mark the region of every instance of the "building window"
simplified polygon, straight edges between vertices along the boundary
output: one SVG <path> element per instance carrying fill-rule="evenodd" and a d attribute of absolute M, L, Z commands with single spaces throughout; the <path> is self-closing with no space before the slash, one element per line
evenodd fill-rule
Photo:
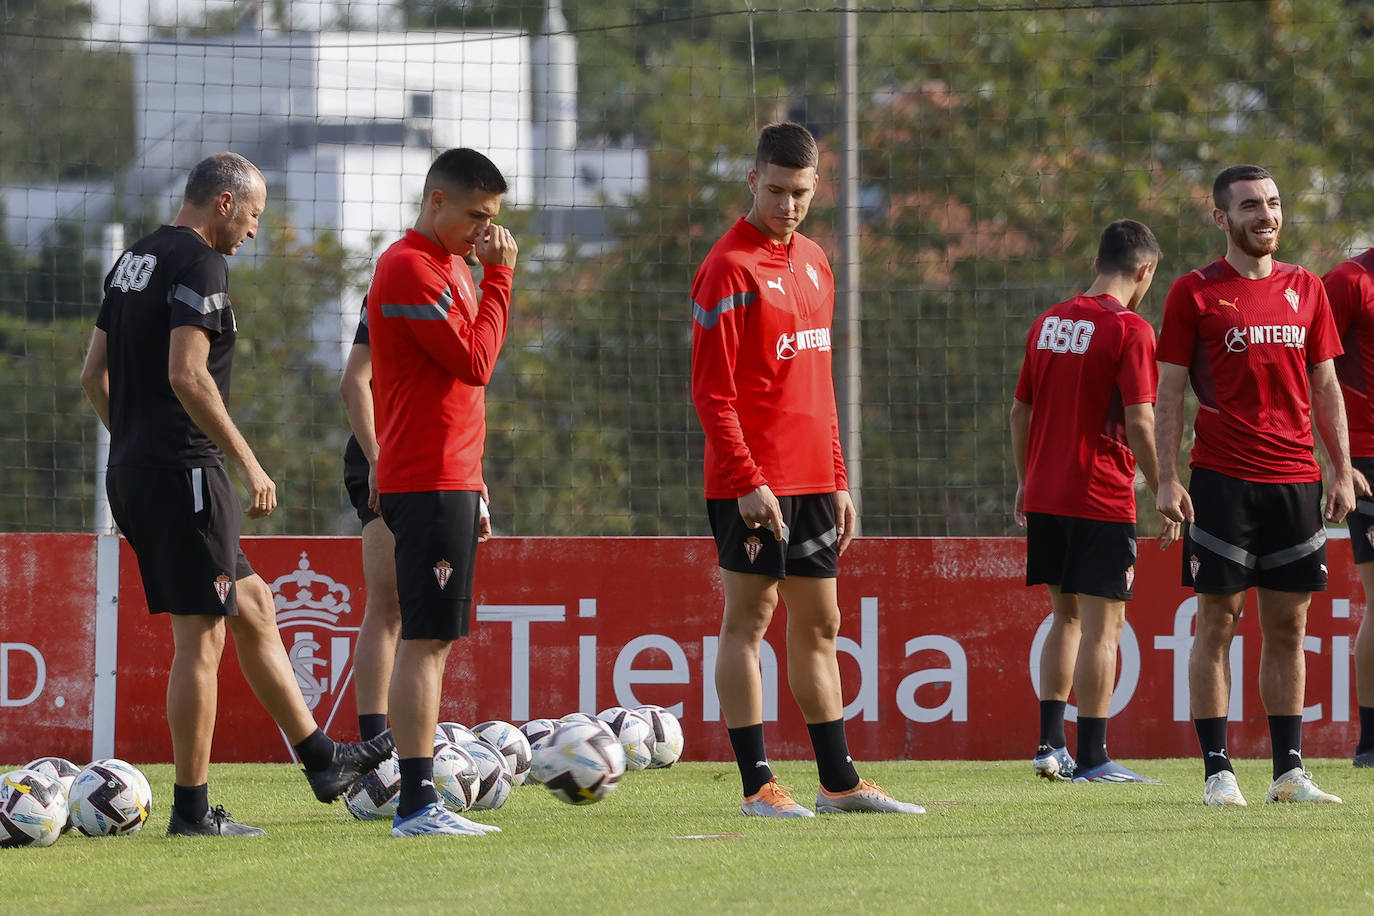
<path fill-rule="evenodd" d="M 408 94 L 408 116 L 414 118 L 429 118 L 433 116 L 433 94 L 428 92 L 413 92 Z"/>

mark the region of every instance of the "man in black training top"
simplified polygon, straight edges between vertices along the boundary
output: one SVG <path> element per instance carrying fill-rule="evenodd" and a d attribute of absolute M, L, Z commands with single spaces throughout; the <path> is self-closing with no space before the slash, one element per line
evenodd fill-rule
<path fill-rule="evenodd" d="M 86 394 L 111 434 L 107 489 L 113 515 L 136 554 L 150 612 L 170 614 L 175 649 L 168 682 L 167 709 L 176 774 L 168 835 L 248 836 L 265 832 L 234 821 L 221 806 L 209 807 L 207 785 L 217 701 L 217 673 L 227 631 L 233 635 L 241 671 L 258 699 L 292 743 L 316 798 L 329 804 L 392 751 L 390 734 L 360 744 L 338 745 L 318 728 L 305 702 L 276 626 L 272 593 L 239 548 L 240 506 L 223 464 L 227 453 L 250 497 L 249 518 L 264 518 L 278 505 L 275 487 L 225 409 L 237 326 L 228 296 L 227 256 L 255 234 L 267 198 L 263 175 L 237 153 L 219 153 L 202 160 L 190 173 L 178 217 L 125 250 L 104 282 L 105 295 L 81 376 Z"/>

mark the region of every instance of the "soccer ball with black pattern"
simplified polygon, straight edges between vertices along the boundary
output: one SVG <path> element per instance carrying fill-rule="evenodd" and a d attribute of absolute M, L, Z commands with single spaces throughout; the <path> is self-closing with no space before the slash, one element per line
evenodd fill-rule
<path fill-rule="evenodd" d="M 559 723 L 547 718 L 535 718 L 518 727 L 525 736 L 530 745 L 531 750 L 531 765 L 533 759 L 533 754 L 537 749 L 553 732 Z M 525 785 L 539 785 L 532 766 L 526 777 Z"/>
<path fill-rule="evenodd" d="M 70 790 L 71 786 L 81 769 L 69 760 L 61 757 L 50 756 L 38 758 L 25 765 L 24 769 L 32 769 L 46 774 L 58 780 L 62 790 L 64 805 L 68 805 Z M 64 832 L 72 828 L 73 824 L 69 816 L 66 824 L 63 829 Z"/>
<path fill-rule="evenodd" d="M 597 717 L 609 726 L 615 733 L 625 753 L 627 770 L 634 771 L 646 769 L 652 761 L 655 736 L 652 727 L 646 719 L 634 710 L 619 706 L 614 706 L 600 712 Z"/>
<path fill-rule="evenodd" d="M 477 795 L 471 806 L 471 810 L 487 810 L 499 808 L 505 803 L 512 789 L 512 778 L 509 766 L 504 755 L 484 741 L 478 739 L 463 746 L 477 764 L 479 776 L 479 784 Z"/>
<path fill-rule="evenodd" d="M 634 710 L 648 721 L 654 732 L 653 761 L 649 764 L 649 768 L 664 768 L 672 766 L 681 756 L 684 746 L 684 735 L 680 722 L 675 715 L 660 706 L 652 705 L 641 705 Z"/>
<path fill-rule="evenodd" d="M 399 764 L 395 751 L 373 770 L 352 784 L 345 793 L 344 799 L 346 807 L 356 819 L 369 820 L 394 817 L 397 811 L 400 787 Z"/>
<path fill-rule="evenodd" d="M 478 738 L 474 731 L 457 722 L 448 721 L 439 723 L 436 727 L 435 738 L 436 742 L 443 740 L 455 744 L 465 744 Z"/>
<path fill-rule="evenodd" d="M 625 771 L 625 755 L 620 743 L 603 723 L 593 724 L 573 722 L 560 725 L 535 752 L 532 769 L 537 779 L 559 800 L 576 805 L 594 803 L 604 798 L 616 788 Z"/>
<path fill-rule="evenodd" d="M 517 787 L 525 783 L 529 770 L 532 750 L 528 740 L 522 732 L 510 723 L 498 720 L 490 720 L 474 726 L 473 730 L 479 738 L 487 743 L 504 756 L 511 772 L 512 787 Z"/>
<path fill-rule="evenodd" d="M 152 794 L 146 778 L 135 766 L 116 758 L 108 758 L 88 764 L 76 777 L 70 790 L 69 803 L 73 824 L 83 835 L 96 836 L 132 834 L 140 830 L 148 818 L 152 803 Z"/>
<path fill-rule="evenodd" d="M 19 769 L 5 774 L 0 779 L 0 848 L 31 846 L 46 847 L 56 842 L 65 828 L 68 812 L 65 797 L 59 782 L 47 774 L 33 769 Z"/>
<path fill-rule="evenodd" d="M 468 750 L 468 746 L 445 741 L 437 741 L 433 750 L 433 776 L 436 791 L 445 805 L 459 812 L 469 810 L 478 799 L 481 782 L 481 777 L 477 761 Z"/>

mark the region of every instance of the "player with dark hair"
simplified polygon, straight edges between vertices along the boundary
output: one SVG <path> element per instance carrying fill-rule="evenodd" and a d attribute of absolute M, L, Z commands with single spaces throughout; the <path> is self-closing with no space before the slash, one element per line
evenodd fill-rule
<path fill-rule="evenodd" d="M 1374 626 L 1368 608 L 1370 596 L 1374 596 L 1374 502 L 1369 497 L 1368 479 L 1374 475 L 1374 249 L 1369 249 L 1332 269 L 1322 278 L 1345 353 L 1335 359 L 1335 371 L 1341 385 L 1348 427 L 1357 496 L 1356 508 L 1347 517 L 1352 553 L 1366 599 L 1366 611 L 1362 617 L 1354 643 L 1354 662 L 1361 733 L 1352 759 L 1355 767 L 1374 767 Z"/>
<path fill-rule="evenodd" d="M 1136 551 L 1135 471 L 1138 465 L 1152 491 L 1158 487 L 1153 405 L 1157 381 L 1154 329 L 1135 312 L 1153 280 L 1161 253 L 1153 232 L 1140 222 L 1126 219 L 1114 221 L 1102 232 L 1095 267 L 1097 275 L 1087 292 L 1051 307 L 1032 323 L 1011 409 L 1011 437 L 1018 482 L 1015 504 L 1016 521 L 1027 528 L 1027 585 L 1046 585 L 1054 616 L 1040 659 L 1040 738 L 1032 768 L 1041 777 L 1082 782 L 1154 782 L 1110 760 L 1106 748 L 1106 733 L 1126 601 L 1132 597 Z M 1078 763 L 1067 752 L 1063 720 L 1071 687 L 1078 701 Z M 1165 520 L 1160 549 L 1178 539 L 1179 523 Z"/>
<path fill-rule="evenodd" d="M 482 455 L 485 437 L 485 392 L 506 334 L 517 245 L 508 229 L 494 224 L 507 184 L 496 165 L 471 149 L 451 149 L 440 155 L 428 171 L 421 212 L 414 226 L 379 258 L 366 302 L 372 370 L 371 387 L 378 450 L 373 464 L 382 519 L 395 537 L 395 574 L 400 610 L 400 635 L 387 700 L 400 760 L 401 787 L 393 837 L 427 834 L 478 835 L 496 828 L 476 824 L 442 807 L 433 783 L 433 736 L 437 721 L 444 666 L 453 641 L 468 633 L 476 547 L 481 529 Z M 480 300 L 464 257 L 474 252 L 483 266 Z"/>
<path fill-rule="evenodd" d="M 823 812 L 865 811 L 923 813 L 922 807 L 894 800 L 870 780 L 861 780 L 848 754 L 836 644 L 840 616 L 836 590 L 837 560 L 853 538 L 856 519 L 840 445 L 829 349 L 835 279 L 822 248 L 799 232 L 816 188 L 819 156 L 814 138 L 802 125 L 788 122 L 763 129 L 748 182 L 754 205 L 715 245 L 695 275 L 691 293 L 693 320 L 692 387 L 694 404 L 705 433 L 705 497 L 718 550 L 725 601 L 715 673 L 717 692 L 742 778 L 745 816 L 813 817 L 773 776 L 765 753 L 759 649 L 780 597 L 787 602 L 787 678 L 810 732 L 820 777 L 816 808 Z"/>
<path fill-rule="evenodd" d="M 363 572 L 367 592 L 363 620 L 359 630 L 354 659 L 354 687 L 360 734 L 365 739 L 381 734 L 387 727 L 387 697 L 400 631 L 401 620 L 394 561 L 395 539 L 378 512 L 380 504 L 374 467 L 378 451 L 371 385 L 372 361 L 365 301 L 341 378 L 340 389 L 351 431 L 344 453 L 344 486 L 361 524 Z M 481 504 L 481 519 L 478 542 L 485 542 L 492 534 L 484 488 Z"/>
<path fill-rule="evenodd" d="M 1205 767 L 1205 805 L 1245 805 L 1225 746 L 1231 681 L 1229 651 L 1249 588 L 1256 588 L 1262 643 L 1259 683 L 1272 741 L 1273 780 L 1265 797 L 1271 802 L 1340 802 L 1314 784 L 1301 759 L 1301 737 L 1306 665 L 1303 644 L 1311 592 L 1326 589 L 1325 523 L 1341 521 L 1355 504 L 1344 408 L 1332 358 L 1343 352 L 1322 282 L 1307 270 L 1274 259 L 1283 223 L 1281 198 L 1273 176 L 1258 166 L 1240 165 L 1221 171 L 1213 186 L 1213 223 L 1227 236 L 1225 257 L 1176 279 L 1168 294 L 1159 345 L 1160 381 L 1156 410 L 1160 479 L 1157 506 L 1167 518 L 1186 523 L 1183 581 L 1198 593 L 1196 633 L 1189 659 L 1191 707 Z M 1185 490 L 1175 465 L 1182 437 L 1184 387 L 1190 376 L 1199 403 L 1190 458 L 1191 481 Z M 1314 456 L 1313 418 L 1329 458 L 1329 488 L 1323 506 L 1321 469 Z"/>
<path fill-rule="evenodd" d="M 257 697 L 293 745 L 316 797 L 329 803 L 392 751 L 389 733 L 360 744 L 338 745 L 319 729 L 309 711 L 278 632 L 272 593 L 239 548 L 239 504 L 223 464 L 227 452 L 250 496 L 249 518 L 263 518 L 277 507 L 277 490 L 225 409 L 237 326 L 228 295 L 227 256 L 256 234 L 267 193 L 262 175 L 242 156 L 221 152 L 198 163 L 188 178 L 183 205 L 173 222 L 132 244 L 106 278 L 104 299 L 82 372 L 83 388 L 111 435 L 107 488 L 113 515 L 136 554 L 150 611 L 170 614 L 175 651 L 168 681 L 167 708 L 176 771 L 168 835 L 221 836 L 260 835 L 263 830 L 235 822 L 221 807 L 209 808 L 207 784 L 217 700 L 217 673 L 227 631 L 233 635 L 241 671 Z"/>

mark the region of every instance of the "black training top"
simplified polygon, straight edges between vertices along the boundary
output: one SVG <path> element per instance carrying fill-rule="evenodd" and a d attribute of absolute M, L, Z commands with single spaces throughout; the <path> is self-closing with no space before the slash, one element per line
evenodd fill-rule
<path fill-rule="evenodd" d="M 107 334 L 110 386 L 111 466 L 192 468 L 222 465 L 223 453 L 192 421 L 171 387 L 168 374 L 171 329 L 187 325 L 205 328 L 211 337 L 207 368 L 227 405 L 236 325 L 228 294 L 227 260 L 190 227 L 162 226 L 127 249 L 105 279 L 103 302 L 96 325 Z"/>

